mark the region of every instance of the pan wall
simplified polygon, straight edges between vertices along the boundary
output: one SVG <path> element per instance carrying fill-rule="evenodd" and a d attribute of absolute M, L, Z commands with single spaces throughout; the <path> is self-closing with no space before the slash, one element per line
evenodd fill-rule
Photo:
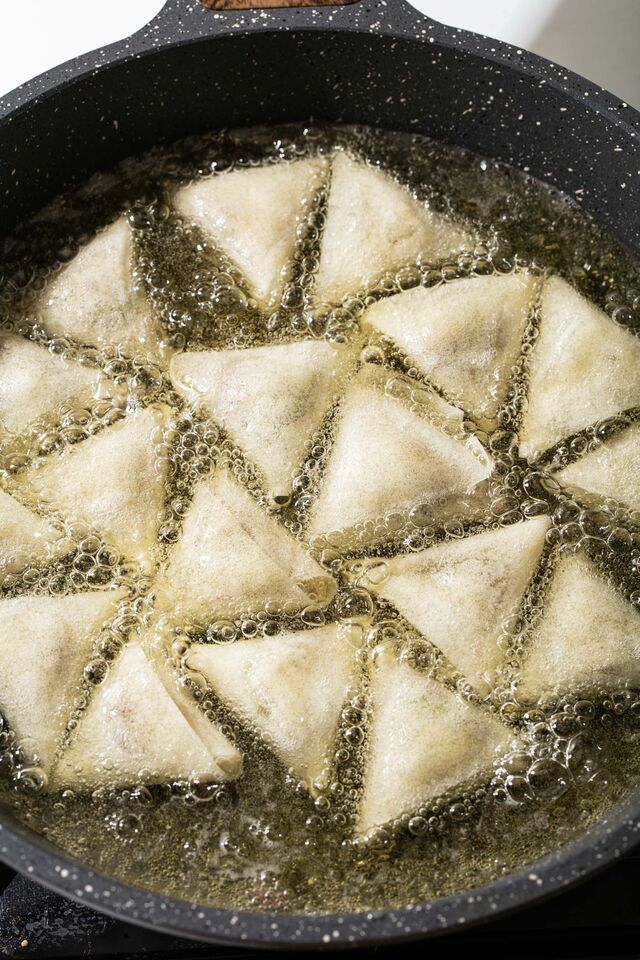
<path fill-rule="evenodd" d="M 640 143 L 617 118 L 577 100 L 540 74 L 546 62 L 536 60 L 538 73 L 512 66 L 454 46 L 354 32 L 284 31 L 201 40 L 129 58 L 121 51 L 117 62 L 74 77 L 74 63 L 53 72 L 58 84 L 40 97 L 15 108 L 0 121 L 0 194 L 3 198 L 0 232 L 5 233 L 61 190 L 98 170 L 110 169 L 118 160 L 160 143 L 223 126 L 307 119 L 362 123 L 425 133 L 526 169 L 574 197 L 631 248 L 640 251 Z"/>

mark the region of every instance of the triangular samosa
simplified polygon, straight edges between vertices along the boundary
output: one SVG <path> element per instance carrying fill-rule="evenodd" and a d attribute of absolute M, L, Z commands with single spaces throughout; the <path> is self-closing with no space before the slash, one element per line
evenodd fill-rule
<path fill-rule="evenodd" d="M 564 438 L 600 420 L 640 405 L 640 338 L 618 324 L 603 311 L 576 292 L 569 284 L 554 276 L 545 285 L 542 298 L 540 332 L 531 355 L 527 406 L 520 431 L 520 455 L 529 458 L 537 456 Z"/>
<path fill-rule="evenodd" d="M 0 601 L 0 710 L 5 716 L 27 756 L 36 757 L 47 773 L 72 712 L 74 699 L 80 691 L 84 668 L 91 658 L 93 646 L 105 621 L 114 615 L 124 590 L 73 594 L 62 597 L 22 596 Z"/>
<path fill-rule="evenodd" d="M 347 624 L 332 624 L 308 631 L 288 632 L 271 637 L 225 644 L 197 644 L 191 648 L 188 658 L 189 667 L 201 673 L 219 696 L 264 735 L 282 761 L 312 790 L 329 767 L 341 712 L 353 681 L 356 667 L 355 651 Z"/>
<path fill-rule="evenodd" d="M 492 672 L 500 663 L 505 653 L 498 644 L 504 621 L 518 611 L 524 593 L 540 560 L 550 522 L 547 517 L 540 517 L 458 540 L 441 544 L 420 552 L 392 558 L 385 561 L 389 576 L 381 585 L 373 588 L 379 595 L 393 603 L 402 615 L 426 637 L 443 651 L 455 668 L 461 671 L 474 684 L 481 683 L 484 674 Z"/>
<path fill-rule="evenodd" d="M 174 639 L 172 628 L 161 615 L 160 624 L 154 622 L 139 636 L 139 643 L 146 657 L 152 665 L 155 673 L 170 697 L 179 709 L 191 728 L 215 757 L 218 764 L 229 777 L 235 777 L 241 770 L 241 758 L 239 752 L 230 752 L 226 749 L 221 751 L 220 729 L 210 721 L 197 702 L 188 686 L 183 681 L 182 673 L 172 664 L 170 647 L 167 643 L 168 638 Z M 169 631 L 164 630 L 169 625 Z"/>
<path fill-rule="evenodd" d="M 61 534 L 47 521 L 39 517 L 4 491 L 0 491 L 0 578 L 6 574 L 18 574 L 30 564 L 37 563 L 53 557 L 60 553 Z"/>
<path fill-rule="evenodd" d="M 63 358 L 51 352 L 44 346 L 11 333 L 0 333 L 0 429 L 12 433 L 20 433 L 39 421 L 58 420 L 60 409 L 64 406 L 90 407 L 106 382 L 99 371 L 85 367 L 77 362 Z"/>
<path fill-rule="evenodd" d="M 310 201 L 320 186 L 326 163 L 321 159 L 308 159 L 267 165 L 257 168 L 240 168 L 199 180 L 180 189 L 175 196 L 175 206 L 185 220 L 196 223 L 231 259 L 245 276 L 256 299 L 264 305 L 274 305 L 281 295 L 287 269 L 294 255 L 299 224 L 308 211 Z"/>
<path fill-rule="evenodd" d="M 509 732 L 488 710 L 462 701 L 457 695 L 431 678 L 417 671 L 406 662 L 398 662 L 390 651 L 383 651 L 374 667 L 371 683 L 371 717 L 364 785 L 356 830 L 361 836 L 402 815 L 416 811 L 421 805 L 482 776 L 489 780 L 493 771 L 493 762 L 509 745 Z"/>
<path fill-rule="evenodd" d="M 95 691 L 68 747 L 53 772 L 52 785 L 53 789 L 72 788 L 94 789 L 99 786 L 122 787 L 145 783 L 168 783 L 178 780 L 220 781 L 240 772 L 241 760 L 237 750 L 213 723 L 206 743 L 199 737 L 168 693 L 139 644 L 134 641 L 127 645 Z"/>
<path fill-rule="evenodd" d="M 518 359 L 536 282 L 530 274 L 521 273 L 505 276 L 498 275 L 461 279 L 430 290 L 419 287 L 380 301 L 369 308 L 362 319 L 366 324 L 392 338 L 411 363 L 446 392 L 450 399 L 461 406 L 477 419 L 495 427 L 497 413 L 507 396 L 511 371 Z"/>
<path fill-rule="evenodd" d="M 528 639 L 527 649 L 518 687 L 518 698 L 525 702 L 535 701 L 539 698 L 567 693 L 594 693 L 603 688 L 609 690 L 623 688 L 627 683 L 640 686 L 640 612 L 604 577 L 584 554 L 563 556 L 560 560 L 545 598 L 540 620 L 535 624 Z"/>
<path fill-rule="evenodd" d="M 558 472 L 555 477 L 561 484 L 621 502 L 634 510 L 640 510 L 640 422 L 635 422 L 613 438 L 608 440 L 594 450 L 588 452 L 579 459 Z"/>
<path fill-rule="evenodd" d="M 465 230 L 419 203 L 405 187 L 379 168 L 352 159 L 340 152 L 333 161 L 331 183 L 325 227 L 322 239 L 321 256 L 314 289 L 315 298 L 321 302 L 338 302 L 350 293 L 355 294 L 373 285 L 386 273 L 413 262 L 420 256 L 429 261 L 437 261 L 455 255 L 460 249 L 473 247 L 473 240 Z"/>
<path fill-rule="evenodd" d="M 158 584 L 160 608 L 171 610 L 174 615 L 206 622 L 261 611 L 267 604 L 298 611 L 310 604 L 327 604 L 336 591 L 335 582 L 273 516 L 260 507 L 249 493 L 231 478 L 226 470 L 220 470 L 197 485 L 189 512 L 184 519 L 182 537 L 173 552 Z"/>
<path fill-rule="evenodd" d="M 267 488 L 274 497 L 290 495 L 295 472 L 302 464 L 313 434 L 321 425 L 341 384 L 351 352 L 348 348 L 321 341 L 306 341 L 292 344 L 263 346 L 249 349 L 184 353 L 174 358 L 171 367 L 171 377 L 176 389 L 221 424 L 262 472 Z"/>
<path fill-rule="evenodd" d="M 164 504 L 167 463 L 155 454 L 168 420 L 169 410 L 164 406 L 141 409 L 83 441 L 28 468 L 18 479 L 21 489 L 34 491 L 40 502 L 48 508 L 61 514 L 65 521 L 86 523 L 127 559 L 134 560 L 147 570 L 153 567 L 157 543 L 157 533 Z"/>
<path fill-rule="evenodd" d="M 132 229 L 123 215 L 88 242 L 44 289 L 39 306 L 39 318 L 48 333 L 53 336 L 68 337 L 83 344 L 99 348 L 109 353 L 118 350 L 127 355 L 142 355 L 158 362 L 170 352 L 163 331 L 143 293 L 134 285 L 132 263 L 133 252 Z"/>
<path fill-rule="evenodd" d="M 475 438 L 459 439 L 448 434 L 441 424 L 417 416 L 399 400 L 384 393 L 362 375 L 347 394 L 340 414 L 334 443 L 316 504 L 312 508 L 308 534 L 311 539 L 330 534 L 332 542 L 341 542 L 345 548 L 373 541 L 370 534 L 362 531 L 351 533 L 352 528 L 370 521 L 382 521 L 387 514 L 408 514 L 412 507 L 425 503 L 441 517 L 449 517 L 458 510 L 470 510 L 469 497 L 473 498 L 474 490 L 491 473 L 492 461 Z M 434 404 L 452 413 L 448 426 L 459 425 L 459 414 L 434 395 Z"/>

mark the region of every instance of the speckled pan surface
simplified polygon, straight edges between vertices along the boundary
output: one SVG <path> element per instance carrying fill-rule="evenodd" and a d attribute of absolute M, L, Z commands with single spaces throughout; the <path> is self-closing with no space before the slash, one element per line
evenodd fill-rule
<path fill-rule="evenodd" d="M 402 910 L 335 915 L 304 916 L 227 911 L 172 899 L 112 880 L 62 856 L 51 846 L 15 822 L 0 826 L 0 857 L 15 869 L 92 908 L 132 922 L 193 939 L 245 946 L 258 946 L 280 950 L 345 949 L 431 937 L 486 921 L 562 891 L 600 870 L 640 841 L 640 792 L 635 792 L 607 818 L 577 841 L 513 874 L 485 887 Z"/>
<path fill-rule="evenodd" d="M 3 198 L 3 232 L 33 212 L 64 187 L 156 144 L 217 127 L 313 118 L 415 131 L 458 144 L 520 168 L 568 193 L 640 256 L 640 116 L 624 103 L 557 66 L 503 44 L 446 27 L 420 16 L 401 0 L 364 0 L 348 6 L 230 13 L 206 10 L 195 0 L 170 0 L 155 20 L 134 37 L 71 62 L 30 82 L 0 101 L 0 194 Z M 276 947 L 343 947 L 438 934 L 518 907 L 565 887 L 608 863 L 640 839 L 640 795 L 635 795 L 577 842 L 482 890 L 400 911 L 320 917 L 237 914 L 173 900 L 114 882 L 70 861 L 26 829 L 5 817 L 0 824 L 0 857 L 36 879 L 92 906 L 131 920 L 195 938 Z"/>
<path fill-rule="evenodd" d="M 458 144 L 526 170 L 572 196 L 630 247 L 640 244 L 640 116 L 627 104 L 563 68 L 509 45 L 438 24 L 420 15 L 403 0 L 362 0 L 349 6 L 232 12 L 207 11 L 197 0 L 171 0 L 149 25 L 131 38 L 79 58 L 37 78 L 0 100 L 0 165 L 6 230 L 71 182 L 157 144 L 226 125 L 245 125 L 307 118 L 415 130 Z"/>

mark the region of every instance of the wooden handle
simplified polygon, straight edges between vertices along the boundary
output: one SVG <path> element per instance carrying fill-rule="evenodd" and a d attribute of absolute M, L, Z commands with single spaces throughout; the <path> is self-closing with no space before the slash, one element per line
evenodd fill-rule
<path fill-rule="evenodd" d="M 198 0 L 202 5 L 210 9 L 223 10 L 257 9 L 272 8 L 309 7 L 314 6 L 346 5 L 357 2 L 357 0 Z"/>

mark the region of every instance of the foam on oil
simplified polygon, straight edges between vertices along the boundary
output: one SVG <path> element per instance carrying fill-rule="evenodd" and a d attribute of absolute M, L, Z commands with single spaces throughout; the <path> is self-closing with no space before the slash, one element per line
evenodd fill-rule
<path fill-rule="evenodd" d="M 27 762 L 7 722 L 0 724 L 2 796 L 23 821 L 67 850 L 113 876 L 202 903 L 262 910 L 329 911 L 401 906 L 489 882 L 581 833 L 628 791 L 640 775 L 640 693 L 626 685 L 524 709 L 509 683 L 498 684 L 489 696 L 493 710 L 520 736 L 520 746 L 497 761 L 491 775 L 413 810 L 366 841 L 353 840 L 353 822 L 362 787 L 370 706 L 366 676 L 381 644 L 468 699 L 475 695 L 441 654 L 371 591 L 387 577 L 386 561 L 401 544 L 405 552 L 464 536 L 475 528 L 462 513 L 441 524 L 426 503 L 404 518 L 394 514 L 380 520 L 374 549 L 363 526 L 361 547 L 344 554 L 330 541 L 320 545 L 317 558 L 338 582 L 338 594 L 327 609 L 311 604 L 293 615 L 268 604 L 260 614 L 210 623 L 160 624 L 168 661 L 205 712 L 243 751 L 246 766 L 238 782 L 138 784 L 130 789 L 47 793 L 46 773 Z M 158 531 L 163 556 L 179 538 L 196 483 L 214 467 L 227 467 L 264 507 L 275 512 L 294 537 L 301 537 L 332 447 L 337 408 L 333 406 L 311 443 L 290 499 L 274 504 L 262 488 L 260 475 L 223 430 L 185 405 L 158 366 L 123 349 L 103 351 L 45 333 L 34 306 L 46 282 L 93 234 L 124 209 L 135 231 L 136 280 L 160 317 L 168 341 L 177 349 L 246 347 L 313 337 L 359 344 L 361 362 L 387 371 L 386 391 L 417 411 L 429 400 L 421 376 L 383 340 L 362 343 L 358 322 L 365 309 L 381 298 L 421 284 L 431 288 L 465 276 L 505 274 L 525 268 L 537 275 L 559 273 L 631 331 L 640 326 L 640 272 L 635 264 L 575 206 L 530 179 L 470 154 L 416 137 L 364 129 L 287 127 L 217 133 L 154 151 L 58 200 L 4 245 L 0 311 L 2 326 L 105 373 L 118 389 L 90 407 L 58 410 L 42 428 L 3 443 L 2 479 L 8 482 L 28 463 L 81 442 L 141 405 L 166 401 L 176 410 L 171 427 L 157 438 L 157 460 L 169 465 L 165 505 Z M 269 316 L 259 309 L 230 259 L 172 211 L 171 190 L 204 173 L 328 153 L 338 147 L 373 158 L 401 176 L 434 209 L 468 223 L 478 237 L 475 249 L 451 261 L 410 265 L 341 303 L 310 311 L 309 304 L 327 206 L 327 188 L 319 189 L 298 240 L 281 303 Z M 186 668 L 193 642 L 226 643 L 321 625 L 339 618 L 351 620 L 360 634 L 361 686 L 349 691 L 336 732 L 332 778 L 310 792 L 300 785 L 255 730 Z M 510 393 L 500 412 L 500 428 L 490 435 L 468 420 L 459 425 L 460 436 L 475 432 L 496 461 L 489 488 L 493 527 L 540 515 L 550 515 L 549 546 L 585 549 L 638 603 L 640 559 L 637 519 L 612 502 L 575 500 L 550 477 L 547 465 L 566 462 L 625 427 L 629 418 L 613 417 L 555 447 L 547 460 L 533 468 L 518 456 L 515 439 L 524 404 L 529 346 L 536 340 L 538 319 L 534 309 Z M 99 637 L 68 726 L 69 737 L 82 718 L 94 687 L 103 681 L 124 643 L 153 618 L 153 582 L 79 524 L 61 531 L 70 542 L 64 558 L 5 577 L 3 595 L 60 595 L 119 582 L 129 590 L 127 603 Z M 544 603 L 546 570 L 542 567 L 523 613 L 502 625 L 506 667 L 517 666 L 524 622 Z"/>

